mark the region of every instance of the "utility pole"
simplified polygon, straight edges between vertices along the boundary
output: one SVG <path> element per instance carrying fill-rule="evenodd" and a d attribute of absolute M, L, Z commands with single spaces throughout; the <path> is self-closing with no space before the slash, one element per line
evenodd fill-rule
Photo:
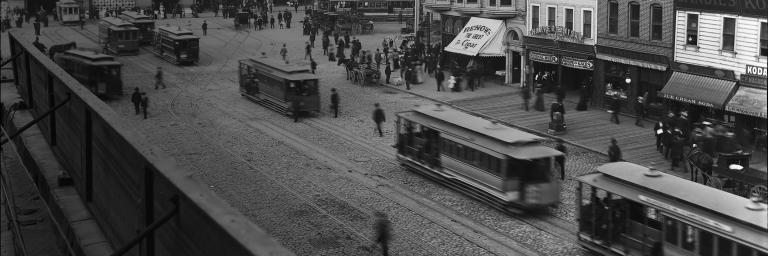
<path fill-rule="evenodd" d="M 418 43 L 422 40 L 418 37 L 419 26 L 420 14 L 420 4 L 421 0 L 414 0 L 414 12 L 413 10 L 414 15 L 413 32 L 415 36 L 416 43 Z"/>

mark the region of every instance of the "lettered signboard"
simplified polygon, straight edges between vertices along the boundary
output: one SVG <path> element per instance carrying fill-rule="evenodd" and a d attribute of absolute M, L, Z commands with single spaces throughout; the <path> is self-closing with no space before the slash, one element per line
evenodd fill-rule
<path fill-rule="evenodd" d="M 452 42 L 444 48 L 447 51 L 473 56 L 477 55 L 484 45 L 497 33 L 498 29 L 502 27 L 504 21 L 498 20 L 472 17 Z"/>

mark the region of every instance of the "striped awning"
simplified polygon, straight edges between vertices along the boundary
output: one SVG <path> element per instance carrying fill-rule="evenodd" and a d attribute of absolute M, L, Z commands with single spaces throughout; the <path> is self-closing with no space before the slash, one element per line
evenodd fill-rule
<path fill-rule="evenodd" d="M 738 89 L 734 95 L 729 101 L 725 108 L 728 111 L 757 117 L 766 118 L 768 110 L 768 96 L 766 96 L 766 89 L 746 87 L 742 85 Z"/>
<path fill-rule="evenodd" d="M 733 93 L 736 87 L 736 82 L 691 74 L 679 72 L 674 72 L 672 76 L 660 93 L 661 97 L 687 103 L 720 109 L 724 107 L 726 101 Z"/>
<path fill-rule="evenodd" d="M 596 58 L 612 62 L 618 63 L 650 69 L 665 71 L 667 70 L 667 64 L 650 62 L 646 61 L 633 59 L 622 57 L 606 54 L 601 53 L 597 53 Z"/>

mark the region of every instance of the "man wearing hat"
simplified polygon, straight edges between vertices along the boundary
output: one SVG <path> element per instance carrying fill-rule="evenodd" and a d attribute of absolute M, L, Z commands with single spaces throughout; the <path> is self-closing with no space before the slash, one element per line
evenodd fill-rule
<path fill-rule="evenodd" d="M 635 125 L 640 127 L 644 127 L 642 121 L 644 117 L 644 99 L 642 96 L 638 96 L 634 106 L 636 115 L 636 120 Z"/>

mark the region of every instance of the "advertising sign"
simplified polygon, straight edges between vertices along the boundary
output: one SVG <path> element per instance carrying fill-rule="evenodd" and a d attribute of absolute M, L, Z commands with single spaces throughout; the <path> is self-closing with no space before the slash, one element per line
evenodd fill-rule
<path fill-rule="evenodd" d="M 579 69 L 588 70 L 593 70 L 594 65 L 592 60 L 582 59 L 565 56 L 562 56 L 561 62 L 563 66 Z"/>
<path fill-rule="evenodd" d="M 529 58 L 530 60 L 543 63 L 558 64 L 558 57 L 553 54 L 544 53 L 532 51 L 529 54 Z"/>
<path fill-rule="evenodd" d="M 768 68 L 759 66 L 747 65 L 746 64 L 746 68 L 745 72 L 746 74 L 758 76 L 763 77 L 768 77 Z"/>
<path fill-rule="evenodd" d="M 459 53 L 471 56 L 477 55 L 483 47 L 498 31 L 501 28 L 505 21 L 472 17 L 448 46 L 445 47 L 445 50 L 450 52 Z"/>

